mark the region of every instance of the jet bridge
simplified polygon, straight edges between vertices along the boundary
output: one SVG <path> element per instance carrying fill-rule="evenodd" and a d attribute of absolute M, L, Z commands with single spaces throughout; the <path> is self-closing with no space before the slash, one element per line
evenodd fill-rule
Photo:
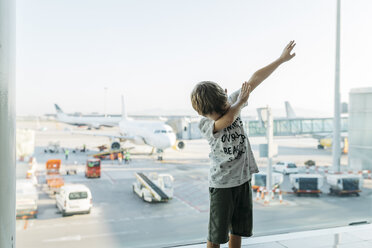
<path fill-rule="evenodd" d="M 274 136 L 290 136 L 310 134 L 320 134 L 318 133 L 327 134 L 327 133 L 332 134 L 333 130 L 333 118 L 296 118 L 292 119 L 280 119 L 274 120 Z M 261 122 L 257 120 L 251 121 L 246 121 L 245 125 L 247 128 L 248 135 L 251 137 L 264 136 L 266 135 L 266 129 L 262 126 Z M 348 132 L 348 117 L 341 117 L 341 132 Z"/>

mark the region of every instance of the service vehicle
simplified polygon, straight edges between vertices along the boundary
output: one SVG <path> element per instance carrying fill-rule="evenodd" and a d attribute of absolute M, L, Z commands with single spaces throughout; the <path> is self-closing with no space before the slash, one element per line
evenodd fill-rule
<path fill-rule="evenodd" d="M 117 160 L 119 156 L 118 157 L 119 152 L 122 156 L 126 149 L 122 148 L 121 148 L 119 149 L 104 151 L 98 153 L 93 155 L 94 158 L 104 160 Z"/>
<path fill-rule="evenodd" d="M 345 194 L 354 194 L 358 196 L 359 196 L 359 192 L 361 192 L 361 188 L 363 183 L 363 179 L 360 175 L 348 174 L 331 174 L 326 176 L 327 182 L 330 186 L 330 193 L 332 194 L 336 194 L 340 195 Z"/>
<path fill-rule="evenodd" d="M 63 164 L 61 165 L 60 174 L 63 175 L 77 175 L 78 169 L 78 168 L 77 164 Z"/>
<path fill-rule="evenodd" d="M 322 193 L 320 189 L 323 185 L 324 181 L 324 177 L 322 175 L 316 174 L 292 174 L 289 176 L 292 186 L 292 190 L 298 195 L 296 196 L 300 196 L 303 194 L 313 194 L 317 196 L 321 193 Z"/>
<path fill-rule="evenodd" d="M 47 147 L 44 150 L 45 153 L 59 153 L 60 149 L 60 145 L 59 141 L 55 142 L 49 142 Z"/>
<path fill-rule="evenodd" d="M 89 159 L 88 161 L 87 159 L 86 165 L 85 176 L 88 178 L 100 178 L 101 176 L 101 160 L 99 159 Z"/>
<path fill-rule="evenodd" d="M 56 196 L 56 204 L 58 208 L 61 212 L 64 217 L 68 215 L 85 213 L 88 214 L 90 213 L 93 205 L 92 202 L 92 195 L 90 189 L 86 186 L 82 184 L 66 184 L 60 188 L 59 192 Z"/>
<path fill-rule="evenodd" d="M 58 192 L 61 186 L 62 187 L 64 184 L 64 180 L 60 173 L 61 164 L 61 160 L 59 159 L 51 159 L 46 162 L 46 182 L 49 188 L 54 194 Z"/>
<path fill-rule="evenodd" d="M 252 182 L 251 180 L 252 189 L 255 191 L 261 187 L 264 188 L 266 188 L 266 184 L 267 174 L 266 172 L 260 172 L 258 173 L 254 173 L 252 176 Z M 272 174 L 272 178 L 273 182 L 272 184 L 273 188 L 278 188 L 283 182 L 283 176 L 282 174 L 273 172 Z"/>
<path fill-rule="evenodd" d="M 135 193 L 145 201 L 150 202 L 167 202 L 173 198 L 173 183 L 174 179 L 172 175 L 168 174 L 163 174 L 151 173 L 149 177 L 142 173 L 135 173 L 137 180 L 133 183 L 132 188 L 134 193 Z"/>
<path fill-rule="evenodd" d="M 29 179 L 20 179 L 16 181 L 16 216 L 18 219 L 21 218 L 36 218 L 38 213 L 38 207 L 37 203 L 38 199 L 38 194 L 33 182 Z"/>
<path fill-rule="evenodd" d="M 299 171 L 295 163 L 291 162 L 278 162 L 277 164 L 273 165 L 273 170 L 281 173 L 286 175 L 290 174 L 299 173 Z"/>

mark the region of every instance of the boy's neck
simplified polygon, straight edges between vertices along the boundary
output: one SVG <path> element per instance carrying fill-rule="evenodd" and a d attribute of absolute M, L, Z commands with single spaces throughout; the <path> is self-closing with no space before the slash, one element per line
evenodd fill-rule
<path fill-rule="evenodd" d="M 215 121 L 217 121 L 220 117 L 221 119 L 222 115 L 214 112 L 214 113 L 206 115 L 206 117 Z"/>
<path fill-rule="evenodd" d="M 205 117 L 206 117 L 215 121 L 216 121 L 221 118 L 221 117 L 227 113 L 230 107 L 230 105 L 229 103 L 226 107 L 226 108 L 223 114 L 221 114 L 214 112 L 211 114 L 206 115 Z"/>

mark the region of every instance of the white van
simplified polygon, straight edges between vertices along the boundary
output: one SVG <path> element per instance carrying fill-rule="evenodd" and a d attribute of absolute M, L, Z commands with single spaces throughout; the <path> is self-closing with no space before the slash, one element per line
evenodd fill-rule
<path fill-rule="evenodd" d="M 70 214 L 85 213 L 89 214 L 92 208 L 92 196 L 91 192 L 88 187 L 82 184 L 66 184 L 60 188 L 60 192 L 56 196 L 56 204 L 59 209 L 62 213 L 63 217 Z"/>

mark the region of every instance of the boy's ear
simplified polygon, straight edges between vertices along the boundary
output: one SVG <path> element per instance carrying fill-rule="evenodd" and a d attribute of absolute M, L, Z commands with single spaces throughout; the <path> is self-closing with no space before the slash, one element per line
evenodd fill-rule
<path fill-rule="evenodd" d="M 225 87 L 225 92 L 227 95 L 227 89 Z"/>

